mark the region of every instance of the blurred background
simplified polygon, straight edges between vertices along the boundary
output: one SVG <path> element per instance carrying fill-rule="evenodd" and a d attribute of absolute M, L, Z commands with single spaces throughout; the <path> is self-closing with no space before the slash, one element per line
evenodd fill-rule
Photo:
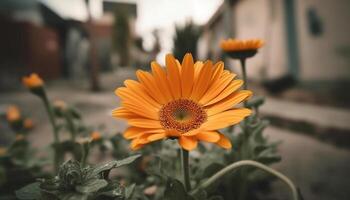
<path fill-rule="evenodd" d="M 118 105 L 119 99 L 113 95 L 114 89 L 121 85 L 126 78 L 134 78 L 134 72 L 138 69 L 150 70 L 150 61 L 156 60 L 163 65 L 166 53 L 173 53 L 179 60 L 187 52 L 191 52 L 196 59 L 202 60 L 225 61 L 225 66 L 240 75 L 239 63 L 231 60 L 221 50 L 219 44 L 221 40 L 231 37 L 242 39 L 259 38 L 265 40 L 265 45 L 256 56 L 248 60 L 247 66 L 249 86 L 257 96 L 266 96 L 266 103 L 260 112 L 272 122 L 266 133 L 272 141 L 281 141 L 279 151 L 283 158 L 281 162 L 272 166 L 291 178 L 300 188 L 306 199 L 348 200 L 350 196 L 350 147 L 350 25 L 350 0 L 176 0 L 0 0 L 0 108 L 1 116 L 0 129 L 2 133 L 8 131 L 5 118 L 5 112 L 8 105 L 13 104 L 19 105 L 23 112 L 30 114 L 37 125 L 30 139 L 37 146 L 42 146 L 51 140 L 44 110 L 37 99 L 26 91 L 21 84 L 21 77 L 32 72 L 38 73 L 46 82 L 50 97 L 64 100 L 81 109 L 87 123 L 103 123 L 108 131 L 123 131 L 126 123 L 112 119 L 110 111 Z M 288 192 L 282 183 L 274 182 L 272 193 L 266 194 L 263 199 L 286 199 Z"/>

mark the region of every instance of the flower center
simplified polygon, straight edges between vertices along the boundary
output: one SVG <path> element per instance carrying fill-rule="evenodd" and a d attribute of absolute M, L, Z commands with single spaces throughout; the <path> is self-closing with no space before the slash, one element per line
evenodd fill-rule
<path fill-rule="evenodd" d="M 160 120 L 162 126 L 166 129 L 173 129 L 178 131 L 182 133 L 185 133 L 189 131 L 200 127 L 201 124 L 205 122 L 207 118 L 207 114 L 201 106 L 194 102 L 190 100 L 186 99 L 179 99 L 168 103 L 163 106 L 159 112 Z"/>

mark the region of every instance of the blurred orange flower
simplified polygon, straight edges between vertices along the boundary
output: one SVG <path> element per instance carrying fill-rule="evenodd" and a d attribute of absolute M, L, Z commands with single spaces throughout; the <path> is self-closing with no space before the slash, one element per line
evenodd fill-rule
<path fill-rule="evenodd" d="M 23 84 L 28 88 L 31 89 L 39 87 L 42 87 L 44 83 L 42 79 L 37 75 L 39 74 L 33 73 L 26 77 L 23 77 L 22 82 L 23 80 Z"/>
<path fill-rule="evenodd" d="M 23 134 L 17 134 L 15 138 L 16 141 L 19 141 L 24 139 L 25 138 Z"/>
<path fill-rule="evenodd" d="M 231 51 L 237 51 L 252 50 L 256 50 L 262 47 L 264 44 L 263 40 L 258 39 L 244 40 L 232 39 L 228 39 L 226 40 L 222 40 L 220 45 L 223 50 L 228 52 Z"/>
<path fill-rule="evenodd" d="M 182 62 L 182 64 L 171 55 L 166 55 L 166 69 L 164 69 L 156 62 L 151 63 L 152 69 L 152 73 L 139 70 L 136 74 L 139 81 L 129 80 L 124 81 L 125 87 L 118 88 L 115 92 L 121 99 L 121 107 L 114 110 L 112 115 L 117 118 L 122 118 L 127 120 L 130 126 L 123 135 L 127 139 L 131 139 L 131 149 L 136 150 L 141 148 L 145 145 L 152 142 L 168 138 L 173 139 L 178 139 L 179 145 L 186 150 L 192 150 L 197 147 L 198 141 L 202 141 L 214 143 L 229 150 L 232 146 L 230 140 L 223 135 L 218 130 L 238 123 L 246 117 L 251 114 L 251 110 L 244 108 L 233 108 L 233 107 L 251 96 L 253 92 L 246 90 L 239 90 L 244 81 L 234 79 L 236 75 L 224 69 L 224 65 L 222 61 L 214 64 L 210 61 L 203 63 L 198 61 L 195 64 L 191 54 L 186 54 Z"/>
<path fill-rule="evenodd" d="M 0 156 L 2 156 L 6 155 L 7 151 L 7 148 L 3 147 L 0 147 Z"/>
<path fill-rule="evenodd" d="M 93 132 L 92 132 L 90 136 L 94 142 L 95 141 L 100 140 L 102 137 L 100 133 L 101 132 L 95 131 Z"/>
<path fill-rule="evenodd" d="M 27 118 L 28 119 L 25 119 L 23 124 L 25 129 L 32 129 L 34 126 L 33 121 L 31 119 Z"/>
<path fill-rule="evenodd" d="M 11 122 L 17 121 L 20 120 L 21 116 L 21 114 L 17 106 L 12 105 L 8 107 L 7 110 L 6 114 L 7 118 L 8 121 Z"/>

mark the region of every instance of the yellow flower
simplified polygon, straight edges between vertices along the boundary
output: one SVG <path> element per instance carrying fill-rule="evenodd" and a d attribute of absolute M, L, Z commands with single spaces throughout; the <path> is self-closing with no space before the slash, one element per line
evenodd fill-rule
<path fill-rule="evenodd" d="M 171 55 L 166 55 L 166 69 L 163 69 L 160 65 L 155 62 L 151 63 L 152 69 L 152 73 L 139 70 L 136 74 L 139 81 L 129 80 L 124 81 L 125 87 L 118 88 L 115 92 L 121 99 L 121 107 L 114 110 L 112 115 L 117 118 L 122 118 L 127 120 L 130 126 L 123 134 L 126 139 L 131 139 L 131 149 L 136 150 L 151 142 L 167 138 L 178 139 L 179 145 L 184 149 L 191 150 L 197 147 L 198 141 L 202 141 L 214 143 L 224 148 L 231 149 L 231 143 L 229 139 L 217 131 L 218 130 L 238 123 L 246 117 L 251 114 L 251 110 L 244 108 L 232 108 L 252 95 L 252 92 L 247 90 L 238 90 L 244 82 L 241 80 L 234 80 L 236 75 L 224 70 L 224 66 L 223 62 L 218 62 L 214 66 L 210 60 L 203 63 L 198 61 L 194 64 L 191 54 L 186 54 L 181 64 Z"/>
<path fill-rule="evenodd" d="M 235 51 L 256 50 L 263 46 L 264 42 L 263 41 L 259 39 L 245 40 L 231 39 L 227 39 L 229 40 L 223 40 L 221 43 L 221 47 L 224 51 L 228 52 Z"/>
<path fill-rule="evenodd" d="M 17 107 L 13 105 L 9 106 L 7 109 L 7 114 L 6 112 L 7 117 L 7 120 L 10 122 L 14 122 L 20 120 L 21 116 L 20 112 L 18 108 L 19 107 Z"/>
<path fill-rule="evenodd" d="M 35 88 L 42 87 L 44 83 L 42 79 L 37 75 L 39 74 L 33 73 L 32 74 L 26 77 L 23 77 L 22 82 L 23 80 L 23 84 L 28 88 L 31 89 Z"/>
<path fill-rule="evenodd" d="M 33 122 L 31 119 L 28 118 L 24 120 L 23 124 L 25 129 L 32 129 L 34 127 Z"/>
<path fill-rule="evenodd" d="M 100 133 L 101 132 L 95 131 L 93 132 L 92 132 L 90 136 L 92 139 L 92 141 L 96 141 L 101 139 L 102 137 Z"/>

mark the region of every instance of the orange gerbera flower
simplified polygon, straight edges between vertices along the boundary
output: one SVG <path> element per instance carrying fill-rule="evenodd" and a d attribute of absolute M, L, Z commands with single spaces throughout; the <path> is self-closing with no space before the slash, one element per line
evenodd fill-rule
<path fill-rule="evenodd" d="M 23 80 L 23 84 L 28 88 L 31 89 L 35 88 L 42 87 L 44 83 L 42 79 L 37 75 L 39 74 L 33 73 L 32 74 L 26 77 L 23 77 L 22 82 Z"/>
<path fill-rule="evenodd" d="M 246 117 L 251 114 L 251 110 L 244 108 L 232 108 L 236 105 L 251 96 L 253 92 L 246 90 L 237 90 L 242 86 L 243 80 L 234 80 L 236 75 L 224 70 L 224 66 L 223 62 L 218 62 L 214 66 L 210 60 L 203 63 L 198 61 L 194 64 L 191 54 L 186 54 L 181 64 L 171 55 L 166 55 L 166 69 L 164 69 L 156 62 L 151 62 L 152 73 L 139 70 L 136 72 L 138 81 L 128 80 L 124 81 L 125 87 L 118 88 L 115 92 L 121 99 L 121 107 L 114 110 L 112 114 L 114 117 L 126 119 L 130 126 L 124 133 L 124 138 L 132 140 L 131 145 L 132 150 L 136 150 L 151 142 L 167 138 L 177 139 L 181 147 L 187 150 L 191 150 L 196 148 L 198 141 L 202 141 L 215 143 L 220 146 L 227 149 L 231 148 L 231 143 L 229 139 L 217 131 L 218 130 L 238 123 Z"/>
<path fill-rule="evenodd" d="M 252 50 L 256 50 L 263 46 L 264 42 L 263 41 L 259 39 L 245 40 L 231 39 L 227 39 L 229 40 L 223 40 L 221 43 L 221 48 L 225 51 L 229 52 L 230 51 L 237 51 Z"/>
<path fill-rule="evenodd" d="M 19 107 L 17 107 L 13 105 L 9 106 L 7 109 L 6 116 L 8 121 L 11 122 L 17 121 L 20 120 L 21 116 L 21 114 L 18 108 Z"/>

